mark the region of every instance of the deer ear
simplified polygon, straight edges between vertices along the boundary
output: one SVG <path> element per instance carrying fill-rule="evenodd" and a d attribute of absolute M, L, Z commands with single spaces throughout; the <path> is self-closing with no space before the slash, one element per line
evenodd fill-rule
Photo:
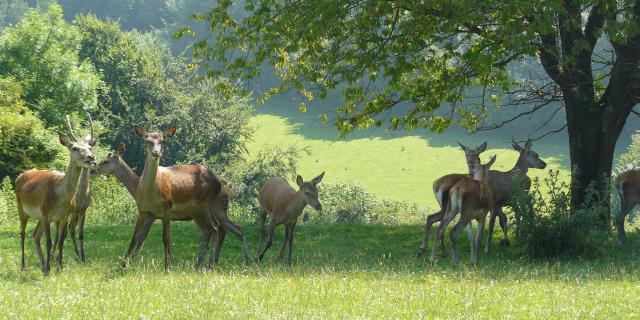
<path fill-rule="evenodd" d="M 60 133 L 59 134 L 59 140 L 62 145 L 67 147 L 71 147 L 71 143 L 70 139 L 66 134 Z"/>
<path fill-rule="evenodd" d="M 496 160 L 497 155 L 493 155 L 490 160 L 486 165 L 486 166 L 491 167 L 493 165 Z"/>
<path fill-rule="evenodd" d="M 164 134 L 162 135 L 166 138 L 170 138 L 174 136 L 176 132 L 177 129 L 176 126 L 172 126 L 167 129 L 166 129 Z"/>
<path fill-rule="evenodd" d="M 325 173 L 326 172 L 324 172 L 319 175 L 320 176 L 315 177 L 312 181 L 314 185 L 315 185 L 319 184 L 322 180 Z"/>
<path fill-rule="evenodd" d="M 137 124 L 134 124 L 134 130 L 138 136 L 145 138 L 144 137 L 146 136 L 146 132 L 145 128 Z"/>
<path fill-rule="evenodd" d="M 297 175 L 296 182 L 299 187 L 302 187 L 303 183 L 304 183 L 303 178 L 299 175 Z"/>
<path fill-rule="evenodd" d="M 481 153 L 485 151 L 487 146 L 487 142 L 482 143 L 479 147 L 478 145 L 478 148 L 476 148 L 476 152 L 479 153 Z"/>
<path fill-rule="evenodd" d="M 463 150 L 464 151 L 466 152 L 468 148 L 462 144 L 458 142 L 459 145 Z"/>
<path fill-rule="evenodd" d="M 529 151 L 532 149 L 532 141 L 529 139 L 528 138 L 525 144 L 525 148 L 528 152 Z"/>
<path fill-rule="evenodd" d="M 120 143 L 117 148 L 117 153 L 119 157 L 120 155 L 120 157 L 124 155 L 125 149 L 125 145 L 122 143 Z"/>
<path fill-rule="evenodd" d="M 513 138 L 512 140 L 512 148 L 517 151 L 520 152 L 524 151 L 522 150 L 524 149 L 520 146 L 518 144 Z"/>

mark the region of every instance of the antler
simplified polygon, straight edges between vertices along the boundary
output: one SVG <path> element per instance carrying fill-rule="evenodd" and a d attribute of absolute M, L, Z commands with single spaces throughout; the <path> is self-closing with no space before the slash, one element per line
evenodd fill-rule
<path fill-rule="evenodd" d="M 70 136 L 71 140 L 72 138 L 75 143 L 76 141 L 77 143 L 78 139 L 74 134 L 72 130 L 70 118 L 67 114 L 65 117 L 66 119 L 66 123 Z"/>
<path fill-rule="evenodd" d="M 92 118 L 90 114 L 91 113 L 88 113 L 88 117 L 90 126 L 90 140 L 86 142 L 88 142 L 92 147 L 96 142 L 96 140 L 94 135 L 94 131 Z"/>

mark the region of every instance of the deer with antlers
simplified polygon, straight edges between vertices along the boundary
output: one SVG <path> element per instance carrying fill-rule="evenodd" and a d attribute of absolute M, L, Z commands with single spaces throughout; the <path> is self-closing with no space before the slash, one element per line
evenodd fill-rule
<path fill-rule="evenodd" d="M 26 270 L 26 261 L 24 251 L 25 231 L 28 220 L 32 218 L 39 221 L 34 234 L 34 239 L 44 275 L 49 273 L 52 254 L 51 223 L 55 223 L 57 227 L 57 245 L 59 253 L 58 260 L 59 265 L 62 266 L 62 253 L 65 234 L 69 216 L 74 212 L 81 210 L 82 196 L 78 191 L 78 187 L 83 169 L 91 169 L 95 164 L 95 157 L 92 151 L 92 147 L 95 142 L 92 138 L 88 140 L 77 139 L 70 130 L 69 135 L 59 133 L 59 139 L 61 144 L 68 148 L 70 152 L 70 161 L 68 169 L 65 173 L 54 170 L 43 170 L 31 169 L 18 176 L 15 182 L 15 189 L 20 226 L 21 249 L 22 257 L 21 262 L 22 270 Z M 46 259 L 44 258 L 40 241 L 43 232 L 45 236 L 46 248 Z M 69 130 L 71 126 L 68 115 L 66 119 Z"/>
<path fill-rule="evenodd" d="M 139 251 L 155 219 L 161 219 L 163 226 L 163 240 L 165 256 L 165 270 L 169 270 L 171 263 L 170 220 L 193 220 L 202 232 L 203 236 L 196 264 L 200 265 L 205 251 L 215 229 L 214 218 L 220 227 L 235 234 L 241 240 L 246 263 L 250 262 L 247 245 L 241 229 L 230 221 L 226 215 L 220 214 L 220 210 L 215 207 L 220 203 L 218 199 L 223 189 L 221 181 L 206 167 L 199 165 L 183 165 L 168 167 L 163 167 L 159 165 L 163 150 L 164 139 L 173 137 L 177 129 L 174 125 L 163 132 L 147 132 L 142 126 L 134 125 L 135 133 L 145 140 L 147 148 L 147 157 L 142 174 L 135 189 L 135 199 L 139 214 L 131 244 L 123 259 L 122 266 L 126 266 L 129 259 Z"/>
<path fill-rule="evenodd" d="M 442 238 L 446 227 L 455 217 L 460 211 L 460 216 L 459 220 L 452 230 L 450 234 L 452 250 L 452 259 L 454 263 L 459 264 L 456 241 L 459 234 L 466 225 L 471 249 L 471 263 L 475 265 L 478 259 L 478 252 L 484 227 L 486 216 L 493 202 L 492 191 L 488 184 L 490 168 L 496 160 L 495 154 L 488 163 L 474 166 L 473 178 L 465 177 L 455 184 L 449 191 L 449 200 L 447 204 L 447 208 L 443 218 L 436 232 L 435 240 Z M 432 263 L 436 261 L 437 241 L 435 241 L 430 259 Z M 471 224 L 472 220 L 476 220 L 478 227 L 475 236 Z"/>
<path fill-rule="evenodd" d="M 280 250 L 278 258 L 282 261 L 287 244 L 289 249 L 288 254 L 288 263 L 292 264 L 292 243 L 295 228 L 298 218 L 308 204 L 317 211 L 321 211 L 322 207 L 318 197 L 318 191 L 317 186 L 323 178 L 324 172 L 310 181 L 305 182 L 299 174 L 295 180 L 299 188 L 297 191 L 291 187 L 287 181 L 280 177 L 276 177 L 269 179 L 261 189 L 259 193 L 260 217 L 260 239 L 262 244 L 265 240 L 266 235 L 266 244 L 263 250 L 258 250 L 257 260 L 261 262 L 265 253 L 272 245 L 275 228 L 282 223 L 285 227 L 285 235 Z M 265 228 L 267 214 L 269 216 L 270 222 L 267 236 Z"/>
<path fill-rule="evenodd" d="M 420 257 L 424 254 L 427 248 L 430 235 L 431 226 L 436 222 L 441 221 L 444 215 L 449 199 L 449 193 L 451 188 L 456 184 L 463 179 L 472 177 L 474 171 L 480 164 L 480 154 L 486 150 L 487 143 L 485 142 L 475 148 L 470 148 L 460 143 L 458 143 L 464 152 L 469 172 L 468 174 L 448 174 L 434 181 L 432 187 L 435 196 L 440 207 L 439 211 L 428 216 L 424 229 L 424 234 L 423 241 L 416 256 Z M 445 247 L 444 238 L 441 238 L 442 256 L 445 256 Z"/>
<path fill-rule="evenodd" d="M 518 188 L 528 192 L 531 186 L 531 180 L 527 175 L 529 168 L 544 169 L 547 165 L 532 148 L 532 141 L 528 139 L 525 143 L 524 149 L 514 140 L 512 140 L 512 148 L 520 153 L 517 162 L 511 170 L 505 172 L 493 170 L 489 171 L 489 185 L 493 194 L 493 201 L 488 230 L 487 242 L 485 248 L 485 253 L 489 253 L 491 245 L 496 216 L 500 216 L 500 224 L 503 232 L 503 236 L 500 242 L 501 245 L 509 245 L 507 233 L 507 219 L 502 210 L 503 207 L 509 205 L 509 201 Z"/>
<path fill-rule="evenodd" d="M 115 152 L 108 154 L 106 159 L 100 162 L 92 173 L 100 175 L 114 175 L 125 187 L 135 199 L 139 178 L 122 158 L 125 151 L 125 144 L 120 144 Z M 221 192 L 216 198 L 213 207 L 213 223 L 215 227 L 214 233 L 216 238 L 208 266 L 211 267 L 218 262 L 221 249 L 226 233 L 225 229 L 220 227 L 218 220 L 228 220 L 228 209 L 230 200 L 232 193 L 226 185 L 227 181 L 222 177 L 216 176 L 222 184 Z M 143 242 L 147 235 L 153 222 L 159 218 L 149 215 L 143 224 L 144 228 L 142 231 Z M 204 252 L 200 252 L 197 259 L 197 264 L 200 264 L 203 259 Z M 140 246 L 132 248 L 134 257 L 140 249 Z M 132 246 L 135 245 L 135 237 L 132 241 Z M 179 219 L 180 222 L 186 219 Z"/>

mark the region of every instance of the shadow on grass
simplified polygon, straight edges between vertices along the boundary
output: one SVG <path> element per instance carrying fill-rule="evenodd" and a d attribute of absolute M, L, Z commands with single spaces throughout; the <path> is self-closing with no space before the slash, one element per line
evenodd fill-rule
<path fill-rule="evenodd" d="M 627 246 L 621 250 L 612 239 L 607 245 L 607 254 L 597 259 L 589 260 L 561 260 L 533 261 L 522 258 L 517 246 L 501 248 L 494 244 L 494 251 L 488 255 L 481 253 L 479 265 L 475 268 L 468 263 L 469 247 L 464 232 L 458 240 L 462 266 L 451 265 L 450 254 L 450 245 L 447 240 L 447 257 L 440 258 L 434 266 L 427 262 L 430 248 L 422 259 L 415 256 L 422 239 L 422 225 L 375 225 L 341 224 L 330 225 L 302 224 L 296 230 L 294 241 L 294 262 L 292 266 L 277 262 L 278 250 L 283 237 L 282 228 L 278 228 L 272 247 L 267 253 L 262 264 L 244 265 L 240 242 L 234 235 L 228 233 L 222 251 L 220 262 L 211 272 L 222 275 L 244 273 L 259 275 L 275 273 L 286 273 L 296 277 L 308 274 L 373 272 L 378 274 L 409 275 L 435 273 L 444 273 L 457 278 L 480 277 L 490 280 L 532 278 L 615 280 L 622 276 L 639 278 L 638 238 L 633 234 Z M 65 244 L 65 266 L 62 275 L 91 270 L 107 280 L 132 273 L 162 273 L 164 260 L 160 224 L 156 223 L 136 260 L 125 271 L 119 268 L 120 258 L 128 246 L 132 230 L 132 226 L 88 226 L 85 232 L 85 245 L 88 262 L 83 266 L 76 261 L 70 240 Z M 33 241 L 29 236 L 27 246 L 27 272 L 19 272 L 19 238 L 16 232 L 3 227 L 0 231 L 0 263 L 0 280 L 22 283 L 32 282 L 42 279 Z M 200 272 L 193 267 L 200 240 L 200 232 L 191 222 L 172 223 L 173 272 Z M 253 255 L 258 247 L 257 225 L 241 225 Z M 430 247 L 434 244 L 431 237 Z"/>

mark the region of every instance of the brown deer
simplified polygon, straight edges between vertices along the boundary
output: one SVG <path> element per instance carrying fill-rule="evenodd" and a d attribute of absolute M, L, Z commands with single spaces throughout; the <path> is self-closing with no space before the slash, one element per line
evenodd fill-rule
<path fill-rule="evenodd" d="M 49 273 L 52 254 L 51 223 L 58 224 L 58 237 L 64 238 L 68 219 L 72 211 L 76 211 L 76 196 L 82 169 L 89 169 L 95 165 L 95 157 L 92 151 L 92 144 L 78 139 L 69 131 L 70 136 L 60 133 L 59 137 L 60 143 L 68 148 L 70 152 L 70 162 L 66 173 L 53 170 L 43 170 L 31 169 L 18 176 L 15 182 L 15 190 L 17 202 L 17 209 L 20 221 L 20 232 L 22 260 L 21 258 L 22 270 L 26 269 L 26 263 L 24 251 L 25 230 L 29 217 L 39 220 L 39 225 L 34 232 L 34 239 L 44 275 Z M 44 260 L 40 241 L 43 232 L 45 236 L 47 256 Z M 58 264 L 62 266 L 62 253 L 64 241 L 59 241 L 57 245 L 59 251 Z"/>
<path fill-rule="evenodd" d="M 466 225 L 471 251 L 471 263 L 475 265 L 478 259 L 478 252 L 484 227 L 486 216 L 493 202 L 491 189 L 487 181 L 489 178 L 489 170 L 497 158 L 495 154 L 487 164 L 482 164 L 474 168 L 473 178 L 466 177 L 461 180 L 452 187 L 449 192 L 449 200 L 445 214 L 442 221 L 439 225 L 435 236 L 435 240 L 430 259 L 432 263 L 436 261 L 437 241 L 435 241 L 443 236 L 446 227 L 460 211 L 460 217 L 458 223 L 455 225 L 450 234 L 452 249 L 452 259 L 454 263 L 459 264 L 456 241 L 459 234 Z M 474 235 L 471 223 L 472 219 L 478 221 L 477 234 Z"/>
<path fill-rule="evenodd" d="M 626 217 L 636 204 L 640 203 L 640 170 L 634 170 L 636 169 L 626 171 L 617 176 L 614 181 L 614 185 L 620 198 L 620 212 L 616 218 L 615 224 L 617 232 L 618 241 L 623 245 L 626 241 L 626 235 L 624 227 Z M 635 229 L 639 232 L 640 230 Z"/>
<path fill-rule="evenodd" d="M 120 144 L 115 152 L 108 154 L 106 159 L 98 164 L 93 172 L 94 174 L 103 175 L 114 175 L 125 187 L 131 195 L 135 198 L 137 186 L 140 179 L 122 158 L 125 151 L 125 144 Z M 222 188 L 214 204 L 213 224 L 217 230 L 214 230 L 216 237 L 213 250 L 209 262 L 209 267 L 217 263 L 224 238 L 226 233 L 224 229 L 219 227 L 218 220 L 219 214 L 228 219 L 228 205 L 232 194 L 226 185 L 227 181 L 222 177 L 216 176 L 222 184 Z M 143 239 L 147 236 L 151 226 L 156 217 L 150 216 L 149 221 L 142 224 L 147 228 L 143 230 Z M 197 260 L 198 264 L 203 260 L 202 252 Z M 140 247 L 131 249 L 139 251 Z M 136 242 L 132 238 L 132 245 Z M 186 219 L 180 219 L 181 222 Z"/>
<path fill-rule="evenodd" d="M 324 172 L 306 183 L 299 174 L 296 179 L 299 190 L 293 189 L 286 180 L 280 177 L 275 177 L 268 180 L 261 189 L 259 193 L 260 217 L 260 239 L 262 244 L 265 240 L 265 226 L 267 214 L 270 221 L 266 244 L 264 250 L 258 250 L 257 260 L 261 262 L 266 251 L 271 247 L 276 226 L 283 224 L 285 225 L 285 235 L 280 250 L 278 258 L 282 261 L 287 244 L 289 248 L 288 257 L 288 263 L 292 264 L 292 244 L 295 227 L 298 219 L 306 206 L 309 205 L 319 212 L 322 208 L 320 201 L 318 199 L 318 191 L 317 186 L 323 178 Z"/>
<path fill-rule="evenodd" d="M 475 168 L 480 166 L 480 154 L 486 150 L 487 145 L 486 141 L 474 149 L 470 148 L 458 143 L 464 152 L 469 172 L 469 174 L 448 174 L 434 181 L 432 186 L 434 194 L 438 202 L 440 207 L 439 211 L 428 216 L 424 229 L 424 234 L 423 241 L 416 256 L 421 257 L 427 249 L 431 226 L 436 222 L 441 221 L 445 212 L 449 198 L 449 192 L 452 187 L 462 179 L 472 177 Z M 445 256 L 445 247 L 444 238 L 441 238 L 442 251 L 442 255 Z"/>
<path fill-rule="evenodd" d="M 507 220 L 506 215 L 502 212 L 502 207 L 507 206 L 509 201 L 515 192 L 516 183 L 520 184 L 521 189 L 528 192 L 531 186 L 531 180 L 527 175 L 529 168 L 544 169 L 547 165 L 532 148 L 532 141 L 528 139 L 523 149 L 515 140 L 512 140 L 512 148 L 519 152 L 519 157 L 516 163 L 512 169 L 506 172 L 491 170 L 489 173 L 489 185 L 492 191 L 493 197 L 493 203 L 489 222 L 487 242 L 485 248 L 485 254 L 490 251 L 491 244 L 496 215 L 500 217 L 500 224 L 503 232 L 503 236 L 500 243 L 502 245 L 509 245 L 507 233 Z"/>
<path fill-rule="evenodd" d="M 203 255 L 215 229 L 212 215 L 222 228 L 235 234 L 241 240 L 246 261 L 250 261 L 247 245 L 241 229 L 230 221 L 226 215 L 220 215 L 216 207 L 217 202 L 222 190 L 222 184 L 209 169 L 201 165 L 183 165 L 168 167 L 163 167 L 159 165 L 162 156 L 164 139 L 173 137 L 177 129 L 174 125 L 163 132 L 153 132 L 149 133 L 141 126 L 135 125 L 135 133 L 146 141 L 147 149 L 147 156 L 144 168 L 135 191 L 135 199 L 139 214 L 131 244 L 123 259 L 122 265 L 126 266 L 129 259 L 137 254 L 143 243 L 154 220 L 161 219 L 163 226 L 163 240 L 165 256 L 165 270 L 169 270 L 171 263 L 170 220 L 193 220 L 199 227 L 203 234 L 200 250 L 196 264 L 201 265 Z"/>

